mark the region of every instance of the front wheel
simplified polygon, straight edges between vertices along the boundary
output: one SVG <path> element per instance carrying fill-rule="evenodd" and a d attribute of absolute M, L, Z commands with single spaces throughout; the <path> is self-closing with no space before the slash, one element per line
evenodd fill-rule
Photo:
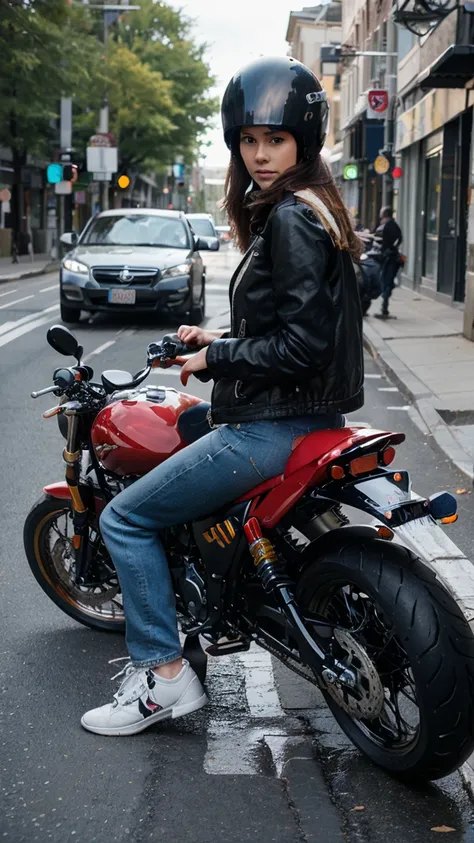
<path fill-rule="evenodd" d="M 72 544 L 73 528 L 71 503 L 67 500 L 60 500 L 45 494 L 32 508 L 26 519 L 24 527 L 24 545 L 29 565 L 35 578 L 44 592 L 61 610 L 77 621 L 91 628 L 109 631 L 124 632 L 125 622 L 120 589 L 116 572 L 111 564 L 97 528 L 91 525 L 89 533 L 90 549 L 92 554 L 88 575 L 89 582 L 84 586 L 75 583 L 75 556 Z"/>
<path fill-rule="evenodd" d="M 345 630 L 339 637 L 339 656 L 355 672 L 360 695 L 356 701 L 341 688 L 327 685 L 321 687 L 327 703 L 340 726 L 353 743 L 369 758 L 388 772 L 406 780 L 432 780 L 446 776 L 458 768 L 474 750 L 474 639 L 469 624 L 454 600 L 425 565 L 404 548 L 381 541 L 350 544 L 311 562 L 299 581 L 297 594 L 300 604 L 312 612 L 321 613 Z"/>

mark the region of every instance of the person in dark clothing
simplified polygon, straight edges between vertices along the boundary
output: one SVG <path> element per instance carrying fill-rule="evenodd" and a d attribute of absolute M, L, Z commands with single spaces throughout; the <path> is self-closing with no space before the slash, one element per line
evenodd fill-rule
<path fill-rule="evenodd" d="M 212 512 L 271 477 L 282 473 L 297 439 L 313 431 L 344 427 L 346 414 L 363 406 L 362 318 L 353 262 L 359 258 L 361 246 L 331 175 L 320 156 L 327 130 L 328 106 L 326 93 L 312 71 L 291 57 L 261 58 L 237 72 L 227 87 L 222 106 L 224 137 L 231 154 L 225 204 L 235 241 L 245 254 L 230 283 L 230 331 L 208 331 L 193 325 L 180 325 L 178 335 L 182 341 L 199 349 L 183 366 L 180 379 L 185 386 L 190 375 L 214 382 L 208 427 L 200 425 L 201 436 L 114 497 L 100 516 L 101 532 L 120 579 L 126 623 L 126 641 L 131 661 L 121 673 L 123 682 L 113 701 L 85 713 L 81 721 L 84 728 L 100 735 L 128 735 L 138 733 L 161 718 L 183 716 L 206 705 L 207 695 L 190 664 L 182 657 L 171 576 L 159 532 L 167 527 L 192 521 Z"/>
<path fill-rule="evenodd" d="M 385 319 L 390 317 L 388 306 L 389 302 L 394 286 L 394 281 L 397 273 L 400 267 L 400 255 L 399 248 L 403 239 L 401 230 L 398 224 L 393 217 L 393 210 L 389 207 L 383 207 L 380 213 L 380 224 L 376 230 L 375 235 L 375 240 L 380 245 L 382 256 L 381 271 L 380 278 L 382 293 L 382 310 L 380 314 L 374 314 L 379 318 Z"/>

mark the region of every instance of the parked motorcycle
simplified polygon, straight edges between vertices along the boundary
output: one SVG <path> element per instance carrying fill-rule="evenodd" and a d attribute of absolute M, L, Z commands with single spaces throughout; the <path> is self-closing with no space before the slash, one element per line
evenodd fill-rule
<path fill-rule="evenodd" d="M 348 737 L 366 756 L 389 772 L 406 780 L 433 780 L 456 770 L 474 749 L 473 685 L 474 639 L 464 615 L 431 570 L 404 545 L 416 533 L 420 543 L 444 534 L 438 524 L 456 520 L 456 499 L 443 492 L 426 499 L 413 493 L 408 472 L 390 468 L 404 435 L 353 425 L 343 429 L 316 431 L 298 439 L 282 475 L 266 480 L 231 504 L 196 521 L 163 530 L 162 538 L 168 557 L 182 629 L 186 636 L 185 653 L 204 680 L 206 657 L 245 651 L 254 641 L 321 690 L 332 713 Z M 54 326 L 46 333 L 49 344 L 60 353 L 76 357 L 75 365 L 54 370 L 53 385 L 32 394 L 34 398 L 53 392 L 60 402 L 42 415 L 57 418 L 65 439 L 66 480 L 47 486 L 25 521 L 24 542 L 29 565 L 41 588 L 68 615 L 94 629 L 124 630 L 124 616 L 118 577 L 101 537 L 99 516 L 106 503 L 125 487 L 186 445 L 181 422 L 184 411 L 201 400 L 168 387 L 140 386 L 153 368 L 181 364 L 188 350 L 174 334 L 148 346 L 146 367 L 133 376 L 123 371 L 105 371 L 95 383 L 92 369 L 80 362 L 83 350 L 66 327 Z M 341 508 L 347 505 L 371 516 L 372 524 L 352 524 Z M 208 643 L 205 655 L 198 636 Z"/>
<path fill-rule="evenodd" d="M 374 241 L 374 236 L 367 231 L 359 232 L 359 236 L 363 243 L 365 249 L 360 259 L 360 263 L 358 267 L 358 281 L 360 298 L 363 315 L 368 313 L 372 301 L 379 297 L 381 293 L 381 267 L 383 262 L 381 249 Z"/>

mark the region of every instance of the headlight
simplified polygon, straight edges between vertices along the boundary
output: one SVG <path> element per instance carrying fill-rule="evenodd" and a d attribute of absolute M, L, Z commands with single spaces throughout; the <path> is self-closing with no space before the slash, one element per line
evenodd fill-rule
<path fill-rule="evenodd" d="M 63 267 L 67 270 L 71 272 L 79 273 L 84 274 L 89 274 L 89 267 L 84 264 L 77 261 L 73 259 L 65 259 L 63 262 Z"/>
<path fill-rule="evenodd" d="M 187 263 L 183 263 L 176 266 L 165 269 L 162 273 L 160 278 L 164 279 L 184 275 L 189 273 L 191 269 L 191 264 Z"/>

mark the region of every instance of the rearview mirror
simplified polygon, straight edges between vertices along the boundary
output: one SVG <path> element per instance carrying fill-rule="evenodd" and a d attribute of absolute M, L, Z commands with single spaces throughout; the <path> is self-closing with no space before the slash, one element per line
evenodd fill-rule
<path fill-rule="evenodd" d="M 209 250 L 209 246 L 207 240 L 204 239 L 196 236 L 195 241 L 195 249 L 198 251 Z"/>
<path fill-rule="evenodd" d="M 47 330 L 47 341 L 52 348 L 58 352 L 66 356 L 74 356 L 77 360 L 82 350 L 72 332 L 67 328 L 61 325 L 55 325 Z"/>
<path fill-rule="evenodd" d="M 77 244 L 78 238 L 77 234 L 74 232 L 66 232 L 61 235 L 60 240 L 61 243 L 67 246 L 73 247 Z"/>

